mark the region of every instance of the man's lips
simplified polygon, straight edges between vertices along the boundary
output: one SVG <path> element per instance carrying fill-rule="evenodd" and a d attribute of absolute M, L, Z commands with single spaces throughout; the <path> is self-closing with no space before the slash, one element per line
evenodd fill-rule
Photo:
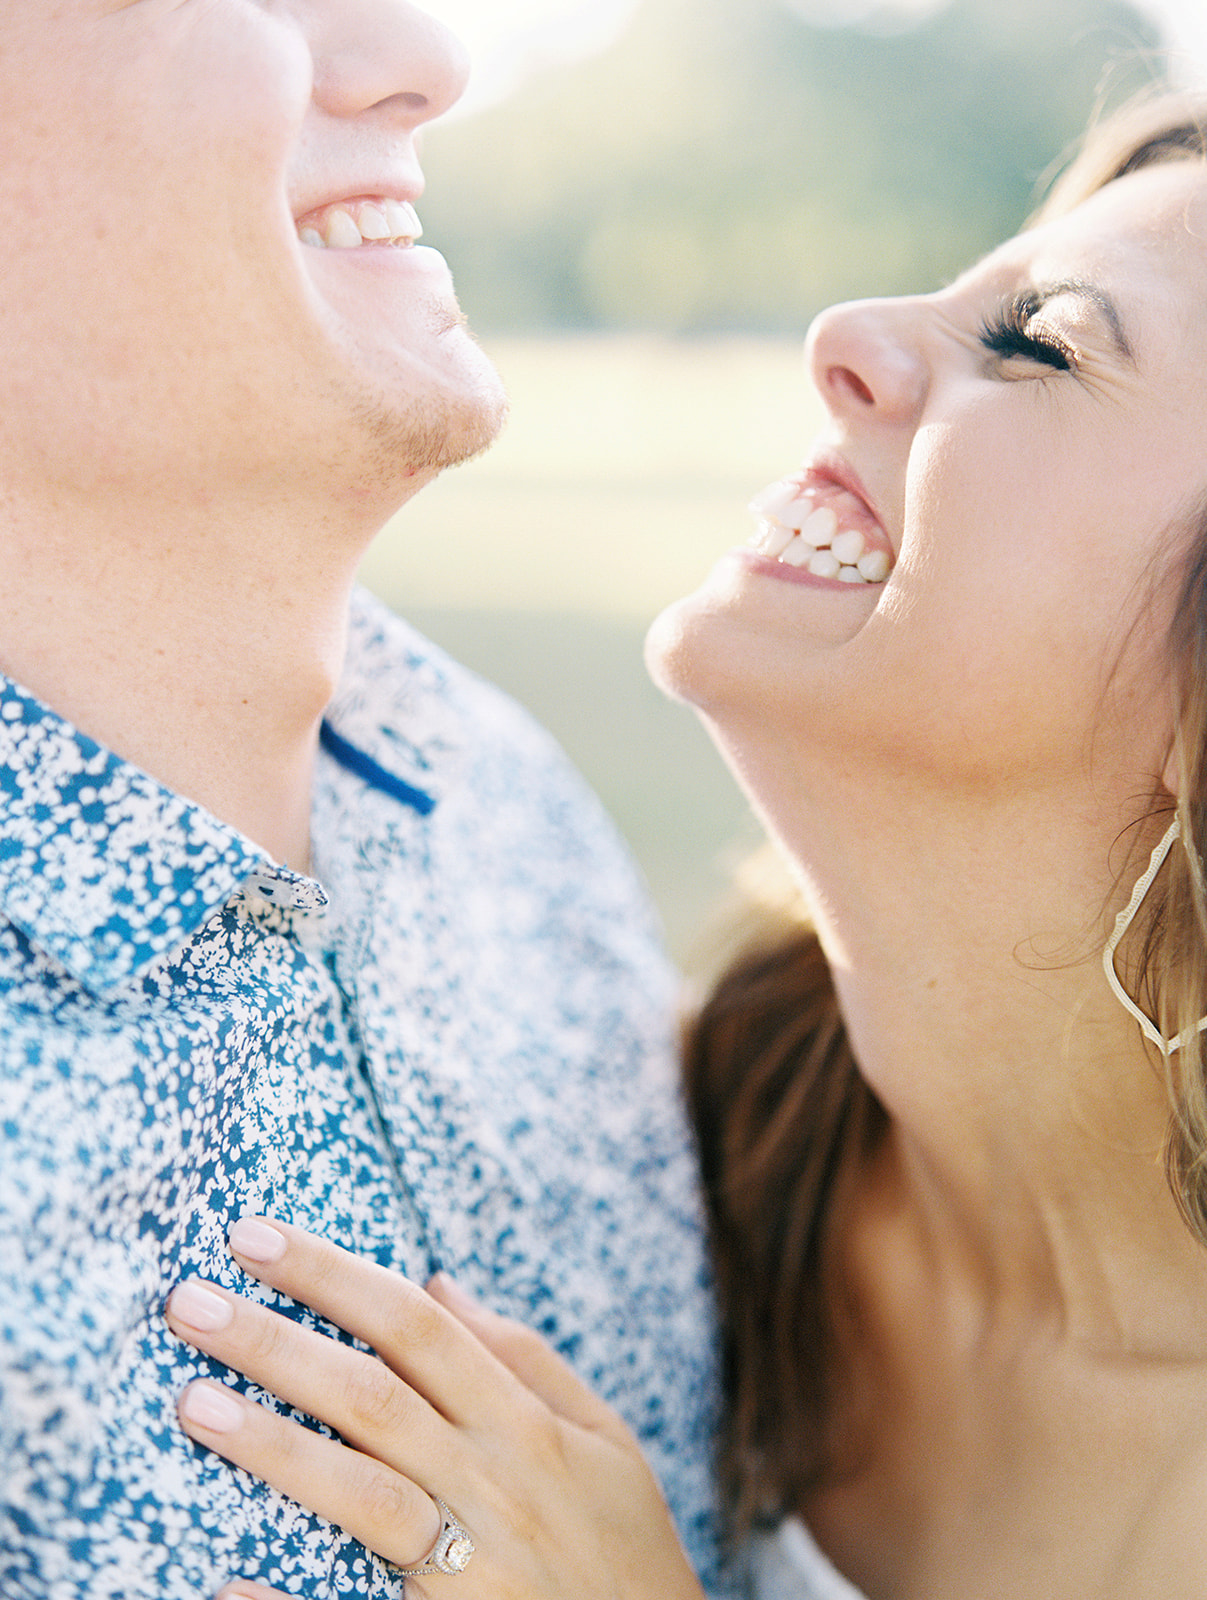
<path fill-rule="evenodd" d="M 378 246 L 408 247 L 421 237 L 423 230 L 413 206 L 408 202 L 385 196 L 365 196 L 331 203 L 314 209 L 296 219 L 297 232 L 302 243 L 315 248 L 354 249 L 369 245 Z"/>

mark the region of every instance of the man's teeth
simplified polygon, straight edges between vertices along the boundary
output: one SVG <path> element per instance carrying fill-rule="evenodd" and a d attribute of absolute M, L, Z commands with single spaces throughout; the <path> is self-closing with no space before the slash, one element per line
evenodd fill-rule
<path fill-rule="evenodd" d="M 813 492 L 792 479 L 772 484 L 751 502 L 750 509 L 759 522 L 750 544 L 760 554 L 794 567 L 805 569 L 815 576 L 851 584 L 876 585 L 886 580 L 894 561 L 889 551 L 872 543 L 861 529 L 842 525 L 843 502 L 819 504 Z"/>
<path fill-rule="evenodd" d="M 390 198 L 340 203 L 311 215 L 299 229 L 301 243 L 318 248 L 353 249 L 365 244 L 410 244 L 422 236 L 423 230 L 413 206 Z"/>

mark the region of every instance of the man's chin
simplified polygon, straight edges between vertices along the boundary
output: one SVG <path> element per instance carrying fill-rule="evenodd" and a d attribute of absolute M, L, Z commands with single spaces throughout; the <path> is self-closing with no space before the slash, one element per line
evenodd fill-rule
<path fill-rule="evenodd" d="M 463 333 L 468 349 L 455 374 L 401 408 L 383 399 L 365 404 L 361 416 L 362 429 L 368 434 L 376 463 L 388 471 L 402 469 L 410 479 L 417 475 L 429 477 L 476 457 L 488 448 L 499 435 L 508 415 L 508 400 L 499 375 L 484 353 Z"/>
<path fill-rule="evenodd" d="M 499 435 L 507 417 L 507 400 L 501 389 L 459 398 L 449 403 L 438 415 L 435 410 L 421 419 L 414 419 L 406 432 L 402 452 L 413 472 L 433 475 L 471 460 L 486 451 Z"/>
<path fill-rule="evenodd" d="M 451 401 L 446 419 L 445 444 L 440 463 L 441 469 L 461 464 L 483 453 L 498 437 L 506 423 L 509 410 L 508 398 L 499 374 L 484 353 L 474 344 L 473 349 L 477 358 L 476 384 L 472 389 L 457 396 Z"/>

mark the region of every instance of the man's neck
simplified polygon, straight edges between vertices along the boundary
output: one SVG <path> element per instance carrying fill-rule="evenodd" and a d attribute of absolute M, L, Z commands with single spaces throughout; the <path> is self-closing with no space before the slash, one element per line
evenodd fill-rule
<path fill-rule="evenodd" d="M 343 661 L 348 597 L 364 538 L 283 512 L 252 519 L 132 507 L 119 527 L 88 510 L 41 507 L 18 515 L 10 508 L 0 522 L 0 549 L 6 577 L 0 597 L 0 668 L 89 735 L 169 787 L 194 800 L 296 869 L 308 865 L 311 774 L 319 725 Z"/>

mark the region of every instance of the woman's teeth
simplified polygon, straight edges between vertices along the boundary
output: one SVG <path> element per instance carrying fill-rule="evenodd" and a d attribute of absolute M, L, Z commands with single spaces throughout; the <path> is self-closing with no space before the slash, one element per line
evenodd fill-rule
<path fill-rule="evenodd" d="M 844 490 L 827 491 L 824 503 L 819 499 L 819 491 L 804 487 L 798 480 L 782 480 L 762 492 L 749 505 L 759 524 L 749 544 L 760 554 L 826 579 L 862 585 L 883 583 L 894 563 L 892 553 L 849 522 L 861 517 L 866 520 L 866 509 Z"/>
<path fill-rule="evenodd" d="M 409 245 L 422 236 L 423 230 L 413 206 L 390 198 L 339 203 L 310 214 L 298 224 L 298 234 L 302 243 L 316 248 L 353 249 L 365 244 Z"/>

